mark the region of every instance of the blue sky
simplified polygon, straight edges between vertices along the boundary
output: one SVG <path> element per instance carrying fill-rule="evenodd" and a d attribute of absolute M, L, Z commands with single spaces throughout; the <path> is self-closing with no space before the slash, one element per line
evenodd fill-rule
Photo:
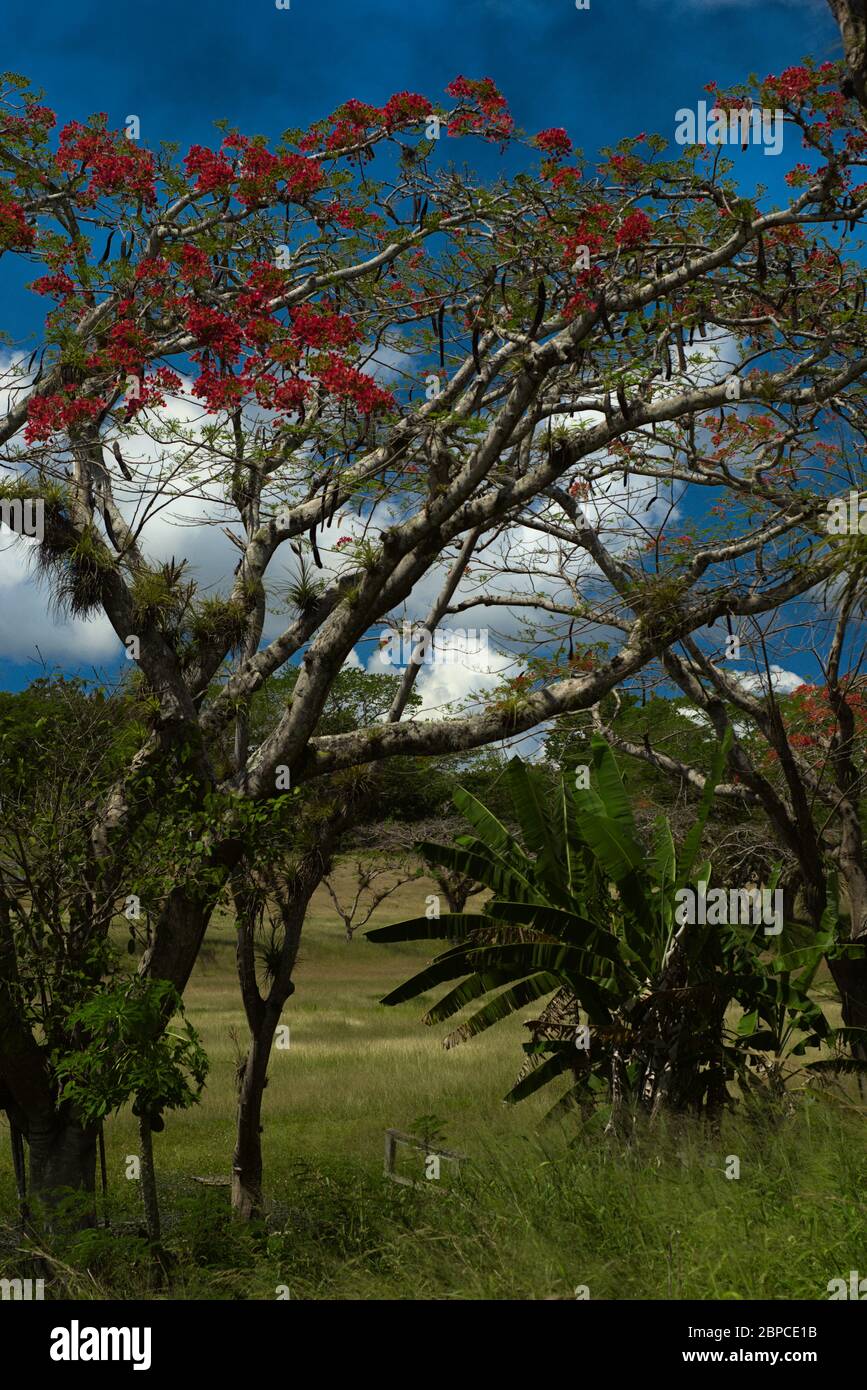
<path fill-rule="evenodd" d="M 793 63 L 808 52 L 819 58 L 835 56 L 840 44 L 824 0 L 591 0 L 590 11 L 576 11 L 573 0 L 294 0 L 289 11 L 277 10 L 273 0 L 149 0 L 143 5 L 110 3 L 106 0 L 41 0 L 41 4 L 16 6 L 15 27 L 3 35 L 3 67 L 30 75 L 65 118 L 103 109 L 119 124 L 130 111 L 141 115 L 144 139 L 206 140 L 214 116 L 224 115 L 246 129 L 269 132 L 312 121 L 351 95 L 379 104 L 396 89 L 438 93 L 454 75 L 493 76 L 510 99 L 520 123 L 531 129 L 560 124 L 572 129 L 588 151 L 618 131 L 668 127 L 674 106 L 694 100 L 707 80 L 726 83 L 754 70 L 762 76 Z"/>
<path fill-rule="evenodd" d="M 288 127 L 306 126 L 352 96 L 380 105 L 395 91 L 409 89 L 439 100 L 453 76 L 492 77 L 507 97 L 517 123 L 530 133 L 549 126 L 564 126 L 586 155 L 639 130 L 673 133 L 676 109 L 696 104 L 711 79 L 724 87 L 755 72 L 761 77 L 800 61 L 807 52 L 820 61 L 839 55 L 839 38 L 824 0 L 591 0 L 590 10 L 576 10 L 574 0 L 416 0 L 290 0 L 291 9 L 278 11 L 273 0 L 172 0 L 148 0 L 145 5 L 111 3 L 106 0 L 41 0 L 41 4 L 16 6 L 15 25 L 3 34 L 2 67 L 28 76 L 64 121 L 105 110 L 112 125 L 122 126 L 128 114 L 140 117 L 142 142 L 214 143 L 212 121 L 223 116 L 246 133 L 278 134 Z M 44 302 L 22 290 L 20 269 L 0 267 L 1 324 L 19 343 L 38 330 Z M 745 185 L 762 179 L 774 187 L 790 160 L 769 160 L 752 150 L 741 158 Z M 5 661 L 0 653 L 0 686 L 17 689 L 37 673 L 35 668 Z M 476 149 L 471 156 L 478 168 L 497 157 L 491 149 Z"/>

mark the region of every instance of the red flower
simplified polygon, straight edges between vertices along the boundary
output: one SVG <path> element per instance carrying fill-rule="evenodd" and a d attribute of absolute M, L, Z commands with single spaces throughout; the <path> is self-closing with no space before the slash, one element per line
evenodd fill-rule
<path fill-rule="evenodd" d="M 75 293 L 75 284 L 66 273 L 61 271 L 53 275 L 40 277 L 32 283 L 31 288 L 35 293 L 42 295 L 51 295 L 64 301 Z"/>
<path fill-rule="evenodd" d="M 190 283 L 198 279 L 211 279 L 211 264 L 208 256 L 200 247 L 187 243 L 182 248 L 179 274 L 182 281 Z"/>
<path fill-rule="evenodd" d="M 816 76 L 803 66 L 797 67 L 793 66 L 787 69 L 778 77 L 768 76 L 765 83 L 775 89 L 781 98 L 796 103 L 800 103 L 805 95 L 816 82 Z"/>
<path fill-rule="evenodd" d="M 507 103 L 490 78 L 469 79 L 459 76 L 445 90 L 453 97 L 473 102 L 478 108 L 477 112 L 463 112 L 449 123 L 448 134 L 452 136 L 476 133 L 484 138 L 503 142 L 511 136 L 515 125 L 507 108 Z"/>
<path fill-rule="evenodd" d="M 30 250 L 34 243 L 34 232 L 26 222 L 23 208 L 11 198 L 4 186 L 0 184 L 0 250 Z"/>
<path fill-rule="evenodd" d="M 615 236 L 615 240 L 618 245 L 629 249 L 633 249 L 642 245 L 646 242 L 651 230 L 651 222 L 647 215 L 639 210 L 635 210 L 627 216 Z"/>
<path fill-rule="evenodd" d="M 552 158 L 560 159 L 565 157 L 572 153 L 572 144 L 564 128 L 548 128 L 538 133 L 533 139 L 532 143 L 545 152 Z"/>
<path fill-rule="evenodd" d="M 198 175 L 196 189 L 205 193 L 217 190 L 225 190 L 234 178 L 234 172 L 231 164 L 226 157 L 199 145 L 193 145 L 184 160 L 188 175 Z"/>
<path fill-rule="evenodd" d="M 79 163 L 90 172 L 90 181 L 84 199 L 94 202 L 99 194 L 117 195 L 140 199 L 149 206 L 156 202 L 154 157 L 123 135 L 112 133 L 102 127 L 87 127 L 73 120 L 60 133 L 56 164 L 60 170 L 77 176 L 78 170 L 74 167 Z"/>
<path fill-rule="evenodd" d="M 300 345 L 317 349 L 346 346 L 359 339 L 359 331 L 349 316 L 332 313 L 311 304 L 302 304 L 291 310 L 293 334 Z"/>
<path fill-rule="evenodd" d="M 242 343 L 242 329 L 232 318 L 216 310 L 186 299 L 187 315 L 186 326 L 198 345 L 216 352 L 223 359 L 232 360 L 240 354 Z"/>
<path fill-rule="evenodd" d="M 350 400 L 355 404 L 361 414 L 367 415 L 378 409 L 387 409 L 394 405 L 394 399 L 391 393 L 380 388 L 372 378 L 352 367 L 340 359 L 328 356 L 325 365 L 315 373 L 327 391 L 338 398 Z"/>
<path fill-rule="evenodd" d="M 292 377 L 277 385 L 273 395 L 273 408 L 278 411 L 289 413 L 297 412 L 303 404 L 310 388 L 309 383 L 299 378 Z"/>
<path fill-rule="evenodd" d="M 393 95 L 388 101 L 383 109 L 382 115 L 386 128 L 390 131 L 402 126 L 412 124 L 425 118 L 433 109 L 431 104 L 425 96 L 403 91 Z"/>
<path fill-rule="evenodd" d="M 65 391 L 31 397 L 28 404 L 28 417 L 24 432 L 25 443 L 33 443 L 48 440 L 53 434 L 72 428 L 83 421 L 95 419 L 105 407 L 105 402 L 97 398 L 73 397 Z"/>
<path fill-rule="evenodd" d="M 243 380 L 230 374 L 221 374 L 209 366 L 203 366 L 193 389 L 193 394 L 198 398 L 204 400 L 209 410 L 214 411 L 224 408 L 230 409 L 239 405 L 244 397 L 245 384 Z"/>
<path fill-rule="evenodd" d="M 295 201 L 303 201 L 325 184 L 325 175 L 318 162 L 294 153 L 283 155 L 281 162 L 282 174 L 286 184 L 286 194 Z"/>

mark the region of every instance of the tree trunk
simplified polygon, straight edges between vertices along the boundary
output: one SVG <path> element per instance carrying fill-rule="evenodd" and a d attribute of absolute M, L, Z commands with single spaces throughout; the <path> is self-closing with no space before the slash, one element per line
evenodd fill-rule
<path fill-rule="evenodd" d="M 139 1127 L 141 1151 L 141 1188 L 148 1238 L 151 1246 L 158 1249 L 161 1239 L 160 1218 L 153 1152 L 153 1145 L 150 1115 L 146 1113 L 139 1116 Z"/>
<path fill-rule="evenodd" d="M 840 29 L 846 59 L 852 83 L 852 91 L 862 108 L 867 109 L 867 21 L 864 0 L 829 0 L 829 5 Z"/>
<path fill-rule="evenodd" d="M 71 1190 L 81 1196 L 81 1208 L 76 1214 L 76 1225 L 84 1228 L 97 1225 L 95 1194 L 97 1125 L 84 1125 L 69 1106 L 64 1106 L 58 1111 L 44 1111 L 30 1117 L 26 1132 L 30 1159 L 30 1192 L 33 1200 L 42 1204 L 49 1226 L 54 1224 L 53 1215 L 62 1197 Z"/>
<path fill-rule="evenodd" d="M 231 1200 L 235 1215 L 242 1220 L 249 1221 L 259 1216 L 262 1209 L 262 1171 L 261 1120 L 263 1093 L 267 1082 L 267 1070 L 273 1038 L 280 1015 L 266 1006 L 251 1033 L 239 1090 L 235 1148 L 233 1155 Z"/>

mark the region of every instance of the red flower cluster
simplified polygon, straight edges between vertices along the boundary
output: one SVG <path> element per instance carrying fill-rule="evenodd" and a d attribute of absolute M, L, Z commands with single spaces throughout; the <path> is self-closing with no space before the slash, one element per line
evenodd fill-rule
<path fill-rule="evenodd" d="M 183 246 L 181 254 L 181 262 L 179 271 L 180 279 L 185 283 L 190 284 L 198 280 L 211 280 L 211 265 L 209 257 L 200 247 L 188 243 Z"/>
<path fill-rule="evenodd" d="M 11 198 L 4 186 L 0 184 L 0 250 L 30 250 L 34 243 L 34 232 L 27 224 L 23 208 Z"/>
<path fill-rule="evenodd" d="M 28 417 L 24 432 L 25 443 L 44 442 L 60 431 L 68 430 L 83 422 L 96 418 L 104 408 L 105 402 L 99 399 L 72 396 L 65 390 L 60 392 L 31 397 L 28 403 Z"/>
<path fill-rule="evenodd" d="M 575 292 L 564 307 L 563 313 L 566 320 L 570 322 L 578 315 L 588 310 L 593 311 L 597 306 L 596 301 L 591 300 L 583 284 L 579 284 Z M 589 283 L 590 272 L 584 272 L 578 279 Z"/>
<path fill-rule="evenodd" d="M 285 288 L 284 273 L 277 267 L 268 261 L 256 261 L 251 264 L 245 285 L 238 297 L 236 303 L 237 312 L 241 317 L 259 315 L 270 309 L 271 303 Z"/>
<path fill-rule="evenodd" d="M 90 182 L 82 199 L 93 202 L 101 194 L 139 198 L 148 206 L 156 202 L 154 158 L 150 152 L 142 149 L 122 135 L 110 133 L 106 128 L 87 127 L 73 120 L 60 133 L 56 165 L 65 172 L 77 175 L 76 165 L 80 163 L 90 172 Z"/>
<path fill-rule="evenodd" d="M 791 187 L 796 187 L 806 184 L 813 175 L 813 172 L 808 164 L 804 162 L 800 162 L 785 174 L 785 182 Z"/>
<path fill-rule="evenodd" d="M 280 160 L 282 175 L 286 185 L 285 192 L 290 199 L 301 202 L 322 187 L 326 180 L 326 176 L 318 162 L 293 153 L 288 153 Z"/>
<path fill-rule="evenodd" d="M 572 144 L 564 128 L 548 128 L 538 133 L 533 139 L 532 143 L 547 154 L 551 158 L 559 160 L 572 153 Z"/>
<path fill-rule="evenodd" d="M 219 311 L 187 299 L 183 301 L 187 309 L 186 327 L 200 347 L 214 351 L 223 359 L 229 361 L 234 360 L 240 353 L 243 340 L 242 329 L 233 319 Z"/>
<path fill-rule="evenodd" d="M 267 203 L 274 193 L 279 169 L 278 158 L 261 145 L 252 143 L 238 136 L 238 141 L 244 152 L 237 192 L 237 197 L 244 206 L 251 207 L 261 203 Z"/>
<path fill-rule="evenodd" d="M 113 366 L 124 372 L 137 373 L 141 364 L 147 357 L 151 347 L 148 337 L 134 320 L 127 318 L 119 318 L 111 327 L 108 334 L 109 342 L 106 355 Z"/>
<path fill-rule="evenodd" d="M 169 263 L 161 257 L 146 257 L 137 266 L 134 279 L 147 291 L 152 292 L 156 291 L 160 298 L 165 291 L 166 284 L 170 269 Z"/>
<path fill-rule="evenodd" d="M 310 389 L 308 382 L 296 377 L 291 377 L 275 386 L 271 403 L 275 410 L 282 413 L 293 413 L 299 411 Z"/>
<path fill-rule="evenodd" d="M 204 400 L 209 410 L 215 412 L 221 409 L 232 409 L 242 404 L 247 384 L 242 378 L 219 372 L 209 365 L 203 365 L 193 389 L 193 395 L 200 399 Z"/>
<path fill-rule="evenodd" d="M 326 149 L 335 150 L 362 143 L 370 129 L 378 125 L 382 119 L 382 114 L 378 108 L 353 98 L 337 108 L 330 119 L 334 126 L 325 139 Z M 299 144 L 302 150 L 314 148 L 320 139 L 314 131 Z"/>
<path fill-rule="evenodd" d="M 552 188 L 558 189 L 569 184 L 579 182 L 583 176 L 580 166 L 562 166 L 553 170 L 551 177 Z"/>
<path fill-rule="evenodd" d="M 75 285 L 71 278 L 63 270 L 51 275 L 43 276 L 32 282 L 30 288 L 39 295 L 50 295 L 65 302 L 75 293 Z"/>
<path fill-rule="evenodd" d="M 391 96 L 382 111 L 382 118 L 387 130 L 391 131 L 414 123 L 427 117 L 433 109 L 427 97 L 406 91 L 402 91 Z"/>
<path fill-rule="evenodd" d="M 151 408 L 162 407 L 165 403 L 165 391 L 177 392 L 181 385 L 181 378 L 168 368 L 159 368 L 150 378 L 139 378 L 138 391 L 126 397 L 126 420 L 130 419 L 141 410 L 147 407 Z"/>
<path fill-rule="evenodd" d="M 27 112 L 26 116 L 18 116 L 4 112 L 3 119 L 4 134 L 18 137 L 45 136 L 56 124 L 56 114 L 49 108 L 25 97 Z"/>
<path fill-rule="evenodd" d="M 341 203 L 339 200 L 333 200 L 322 209 L 325 220 L 330 220 L 347 229 L 352 229 L 362 225 L 365 213 L 363 208 Z"/>
<path fill-rule="evenodd" d="M 510 137 L 515 126 L 504 98 L 490 78 L 470 79 L 459 76 L 446 87 L 447 95 L 474 103 L 478 108 L 476 112 L 462 112 L 449 123 L 448 132 L 450 136 L 477 134 L 486 139 L 504 141 Z"/>
<path fill-rule="evenodd" d="M 330 312 L 312 304 L 306 303 L 298 306 L 291 311 L 293 335 L 301 346 L 319 349 L 334 347 L 344 347 L 358 340 L 360 335 L 355 323 L 348 316 Z"/>
<path fill-rule="evenodd" d="M 368 415 L 378 409 L 388 409 L 394 405 L 394 398 L 391 393 L 379 387 L 372 378 L 352 367 L 340 359 L 330 356 L 326 360 L 325 365 L 316 372 L 317 377 L 328 392 L 336 397 L 350 400 L 354 403 L 361 414 Z"/>
<path fill-rule="evenodd" d="M 225 191 L 234 179 L 234 172 L 231 164 L 224 154 L 215 152 L 199 145 L 193 145 L 183 161 L 189 176 L 197 175 L 196 190 L 202 192 Z"/>
<path fill-rule="evenodd" d="M 787 69 L 778 77 L 770 76 L 766 77 L 766 85 L 770 86 L 782 99 L 795 103 L 800 103 L 808 92 L 816 86 L 818 76 L 803 66 L 794 66 Z"/>
<path fill-rule="evenodd" d="M 645 244 L 651 231 L 651 221 L 645 213 L 639 210 L 635 210 L 627 216 L 615 236 L 616 245 L 629 249 L 634 249 Z"/>

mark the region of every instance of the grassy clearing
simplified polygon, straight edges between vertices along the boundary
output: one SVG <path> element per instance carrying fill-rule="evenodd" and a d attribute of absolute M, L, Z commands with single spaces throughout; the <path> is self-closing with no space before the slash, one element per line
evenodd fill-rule
<path fill-rule="evenodd" d="M 167 1244 L 174 1260 L 170 1297 L 274 1298 L 281 1287 L 294 1299 L 574 1298 L 576 1286 L 587 1285 L 592 1298 L 825 1298 L 828 1280 L 867 1265 L 867 1156 L 863 1140 L 864 1111 L 852 1086 L 837 1099 L 800 1097 L 791 1115 L 729 1116 L 717 1136 L 689 1125 L 642 1135 L 629 1151 L 602 1138 L 595 1126 L 538 1127 L 549 1099 L 507 1108 L 501 1102 L 521 1063 L 522 1023 L 512 1021 L 453 1051 L 442 1051 L 443 1030 L 421 1027 L 419 1002 L 387 1010 L 377 1000 L 431 954 L 426 945 L 374 946 L 361 939 L 345 943 L 325 893 L 315 899 L 296 976 L 297 990 L 284 1015 L 291 1046 L 274 1053 L 266 1097 L 264 1148 L 268 1219 L 255 1230 L 238 1230 L 229 1219 L 227 1190 L 199 1187 L 192 1176 L 227 1176 L 233 1137 L 236 1054 L 233 1029 L 243 1044 L 245 1032 L 235 981 L 231 919 L 217 917 L 187 995 L 188 1012 L 211 1058 L 211 1077 L 201 1106 L 171 1118 L 155 1140 Z M 126 1156 L 138 1151 L 134 1121 L 127 1111 L 106 1126 L 112 1233 L 92 1232 L 57 1247 L 57 1293 L 81 1298 L 166 1296 L 153 1282 L 138 1225 L 138 1187 L 124 1178 Z M 421 1191 L 388 1183 L 382 1176 L 383 1131 L 390 1127 L 412 1130 L 421 1115 L 438 1116 L 446 1145 L 470 1156 L 459 1179 L 445 1167 L 442 1182 Z M 377 916 L 377 924 L 416 914 L 430 886 L 421 880 L 400 889 Z M 8 1217 L 13 1207 L 7 1143 L 2 1144 L 0 1199 Z M 7 1276 L 21 1263 L 10 1247 L 12 1223 L 7 1219 L 0 1272 Z M 727 1155 L 740 1157 L 740 1179 L 725 1178 Z"/>

